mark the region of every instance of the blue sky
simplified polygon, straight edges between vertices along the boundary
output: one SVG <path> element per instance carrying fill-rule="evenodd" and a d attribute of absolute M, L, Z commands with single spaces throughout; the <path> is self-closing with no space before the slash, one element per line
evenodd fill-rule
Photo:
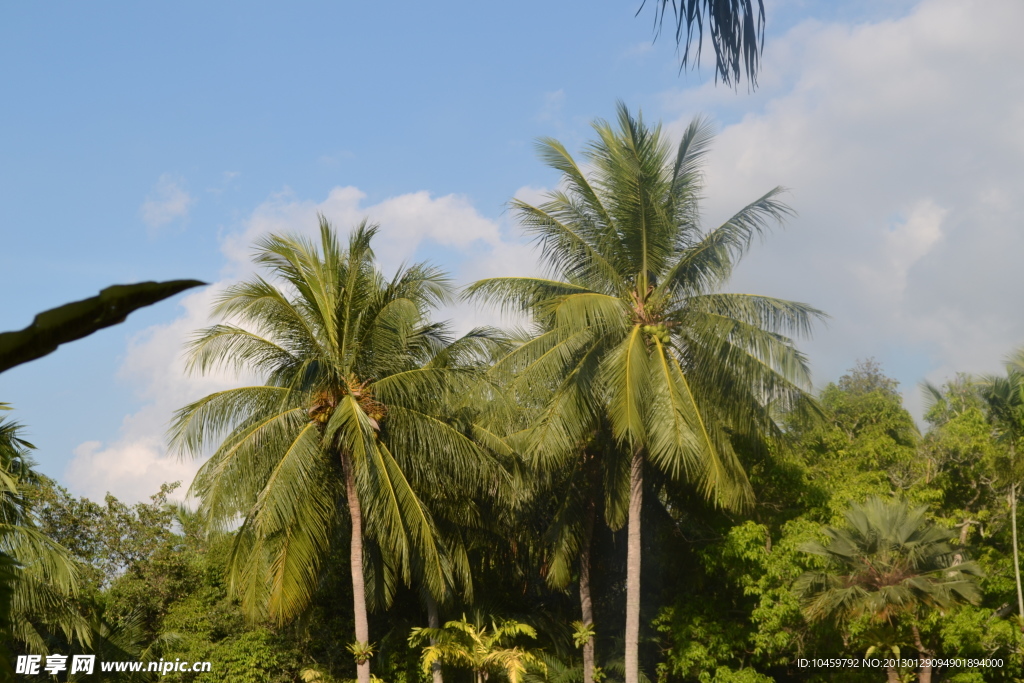
<path fill-rule="evenodd" d="M 576 150 L 588 139 L 591 119 L 612 116 L 617 98 L 677 133 L 697 112 L 713 117 L 721 133 L 709 159 L 706 210 L 709 225 L 775 185 L 786 186 L 799 217 L 755 251 L 737 274 L 734 288 L 809 301 L 834 316 L 828 328 L 806 345 L 819 384 L 833 379 L 858 358 L 875 356 L 903 383 L 911 408 L 919 404 L 915 384 L 925 377 L 939 381 L 957 371 L 991 371 L 1024 337 L 1019 301 L 1024 140 L 1024 82 L 1012 29 L 1024 16 L 1014 0 L 890 2 L 769 2 L 764 70 L 757 93 L 714 86 L 709 60 L 700 71 L 679 74 L 673 44 L 663 38 L 652 45 L 650 8 L 634 18 L 639 2 L 422 3 L 109 3 L 5 4 L 0 11 L 0 267 L 6 275 L 0 329 L 23 328 L 39 310 L 87 296 L 112 283 L 195 277 L 216 287 L 137 312 L 129 321 L 0 376 L 0 400 L 13 403 L 37 447 L 41 468 L 79 493 L 144 498 L 165 478 L 189 477 L 195 465 L 178 463 L 163 449 L 162 432 L 172 409 L 231 378 L 183 379 L 177 349 L 203 319 L 212 292 L 246 271 L 247 244 L 266 230 L 308 230 L 318 209 L 344 228 L 365 214 L 383 223 L 379 252 L 386 267 L 406 258 L 432 258 L 465 283 L 476 277 L 528 271 L 534 260 L 503 207 L 512 196 L 535 197 L 558 181 L 534 156 L 533 139 L 552 135 Z M 487 318 L 486 312 L 447 311 L 459 325 Z"/>

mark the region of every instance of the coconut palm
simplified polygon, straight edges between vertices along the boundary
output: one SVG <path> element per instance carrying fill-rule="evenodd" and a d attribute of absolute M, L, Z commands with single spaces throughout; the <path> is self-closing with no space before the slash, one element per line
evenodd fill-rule
<path fill-rule="evenodd" d="M 755 444 L 778 430 L 771 411 L 803 397 L 810 378 L 804 357 L 785 334 L 806 333 L 820 312 L 804 304 L 748 294 L 727 294 L 719 291 L 754 237 L 789 213 L 776 188 L 745 207 L 720 226 L 705 233 L 699 225 L 700 165 L 712 138 L 709 123 L 698 118 L 690 124 L 674 154 L 660 126 L 650 127 L 619 103 L 617 129 L 602 120 L 593 124 L 599 138 L 586 149 L 586 172 L 558 141 L 546 138 L 538 144 L 542 159 L 562 174 L 561 187 L 537 207 L 518 200 L 511 205 L 526 230 L 535 238 L 550 278 L 497 278 L 477 282 L 468 289 L 469 296 L 533 314 L 538 334 L 498 363 L 493 372 L 508 375 L 510 390 L 523 397 L 550 396 L 526 440 L 537 458 L 574 457 L 589 441 L 605 418 L 616 441 L 627 454 L 628 516 L 625 674 L 627 683 L 638 682 L 640 527 L 644 466 L 648 462 L 674 478 L 689 481 L 719 506 L 740 507 L 752 500 L 751 488 L 732 444 L 735 436 Z"/>
<path fill-rule="evenodd" d="M 846 528 L 824 528 L 828 543 L 808 542 L 801 547 L 802 551 L 826 558 L 827 566 L 824 570 L 803 573 L 793 587 L 803 602 L 805 615 L 812 622 L 832 618 L 841 624 L 860 617 L 885 626 L 895 626 L 902 617 L 917 617 L 925 607 L 945 611 L 958 604 L 979 602 L 981 597 L 978 580 L 982 573 L 975 563 L 963 560 L 962 554 L 956 553 L 949 542 L 955 535 L 953 531 L 936 526 L 926 519 L 926 506 L 913 507 L 905 500 L 888 500 L 873 496 L 863 504 L 855 505 L 846 513 Z M 919 654 L 923 657 L 928 655 L 916 625 L 911 618 L 910 625 Z M 918 674 L 922 681 L 930 680 L 931 669 L 924 666 Z M 890 680 L 894 680 L 895 670 L 889 669 Z"/>
<path fill-rule="evenodd" d="M 351 232 L 346 249 L 323 217 L 317 242 L 298 236 L 269 236 L 259 241 L 254 262 L 268 270 L 272 281 L 258 275 L 226 289 L 213 310 L 226 321 L 198 332 L 190 347 L 190 368 L 202 372 L 224 365 L 257 373 L 265 382 L 212 394 L 177 411 L 170 440 L 180 451 L 199 456 L 212 441 L 218 445 L 191 485 L 209 526 L 223 527 L 240 521 L 230 565 L 231 582 L 248 610 L 284 621 L 295 617 L 309 604 L 335 530 L 350 525 L 350 562 L 356 642 L 351 644 L 360 683 L 369 682 L 372 649 L 367 624 L 367 590 L 388 600 L 396 580 L 420 579 L 433 595 L 442 596 L 451 580 L 451 564 L 437 540 L 431 514 L 415 491 L 438 483 L 470 493 L 489 483 L 484 453 L 469 436 L 473 425 L 447 419 L 447 411 L 473 374 L 455 366 L 468 348 L 487 344 L 487 334 L 475 333 L 453 346 L 444 325 L 428 321 L 429 309 L 449 299 L 449 281 L 438 269 L 422 264 L 401 268 L 389 281 L 378 270 L 370 243 L 378 229 L 363 223 Z M 377 561 L 365 567 L 364 551 Z"/>
<path fill-rule="evenodd" d="M 489 625 L 483 623 L 479 616 L 475 622 L 469 622 L 464 614 L 461 619 L 447 622 L 442 629 L 425 628 L 413 628 L 408 641 L 412 647 L 421 645 L 428 640 L 430 644 L 424 647 L 421 659 L 424 673 L 430 672 L 435 664 L 440 663 L 469 668 L 473 673 L 475 683 L 486 683 L 492 674 L 502 675 L 511 683 L 520 683 L 528 667 L 543 670 L 545 665 L 539 656 L 527 649 L 510 644 L 518 637 L 536 638 L 536 631 L 530 625 L 515 621 L 491 619 Z"/>
<path fill-rule="evenodd" d="M 992 375 L 981 378 L 978 384 L 978 392 L 986 406 L 989 420 L 993 427 L 997 441 L 1005 446 L 1007 455 L 1005 467 L 1000 468 L 1009 480 L 1008 500 L 1010 509 L 1014 570 L 1019 616 L 1024 630 L 1024 600 L 1020 571 L 1017 520 L 1017 512 L 1022 464 L 1019 457 L 1019 451 L 1024 434 L 1024 348 L 1007 359 L 1005 376 Z"/>

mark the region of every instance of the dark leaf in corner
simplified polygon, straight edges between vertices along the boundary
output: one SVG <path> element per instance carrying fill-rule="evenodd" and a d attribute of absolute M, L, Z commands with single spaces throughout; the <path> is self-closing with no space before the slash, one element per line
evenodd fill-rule
<path fill-rule="evenodd" d="M 59 345 L 85 337 L 100 329 L 123 322 L 131 312 L 158 302 L 188 289 L 207 284 L 196 280 L 176 280 L 164 282 L 147 282 L 125 285 L 113 285 L 102 290 L 97 296 L 63 305 L 38 314 L 31 325 L 20 331 L 0 333 L 0 372 L 52 353 Z"/>

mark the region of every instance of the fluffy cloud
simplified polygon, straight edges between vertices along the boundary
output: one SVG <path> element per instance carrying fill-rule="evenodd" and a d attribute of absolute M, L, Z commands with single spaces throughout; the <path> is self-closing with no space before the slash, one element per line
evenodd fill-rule
<path fill-rule="evenodd" d="M 386 270 L 412 257 L 421 245 L 429 244 L 459 250 L 481 247 L 494 248 L 502 244 L 499 226 L 496 222 L 479 215 L 466 198 L 458 195 L 448 195 L 435 198 L 425 191 L 406 194 L 386 199 L 375 205 L 364 206 L 365 193 L 356 187 L 334 187 L 323 201 L 299 200 L 289 190 L 275 196 L 256 208 L 243 231 L 228 237 L 224 243 L 224 253 L 232 264 L 239 266 L 248 263 L 252 244 L 261 235 L 286 232 L 314 235 L 317 230 L 317 214 L 323 214 L 339 230 L 346 231 L 365 219 L 380 225 L 380 232 L 374 249 Z"/>
<path fill-rule="evenodd" d="M 63 479 L 75 493 L 100 500 L 108 491 L 124 501 L 146 500 L 165 482 L 182 481 L 184 486 L 175 494 L 181 499 L 200 464 L 167 451 L 165 434 L 173 412 L 189 402 L 209 393 L 236 385 L 240 379 L 230 372 L 222 370 L 199 377 L 187 373 L 183 345 L 193 332 L 210 323 L 207 315 L 215 295 L 223 286 L 219 284 L 185 296 L 180 303 L 183 314 L 170 323 L 152 326 L 131 339 L 119 376 L 131 384 L 143 405 L 140 410 L 124 419 L 118 437 L 111 443 L 89 441 L 78 445 L 65 471 Z"/>
<path fill-rule="evenodd" d="M 140 207 L 140 214 L 151 235 L 155 234 L 159 229 L 177 219 L 186 217 L 195 200 L 182 186 L 182 180 L 168 174 L 163 174 Z"/>
<path fill-rule="evenodd" d="M 939 382 L 956 371 L 994 371 L 1010 349 L 1024 343 L 1024 318 L 1017 314 L 1024 278 L 1018 259 L 1024 251 L 1024 197 L 1013 189 L 1024 186 L 1024 73 L 1008 66 L 1019 61 L 1019 42 L 1014 29 L 1024 21 L 1024 5 L 1013 0 L 924 0 L 903 18 L 855 25 L 805 22 L 766 47 L 761 92 L 755 97 L 756 109 L 721 130 L 707 172 L 707 215 L 711 225 L 779 183 L 792 188 L 788 200 L 800 215 L 753 252 L 736 276 L 733 287 L 808 301 L 832 314 L 833 321 L 808 347 L 819 379 L 827 382 L 860 357 L 876 356 L 903 382 L 909 404 L 918 406 L 916 383 L 925 376 Z M 665 96 L 669 108 L 718 106 L 735 94 L 703 87 Z M 689 112 L 669 127 L 679 132 L 692 116 Z"/>

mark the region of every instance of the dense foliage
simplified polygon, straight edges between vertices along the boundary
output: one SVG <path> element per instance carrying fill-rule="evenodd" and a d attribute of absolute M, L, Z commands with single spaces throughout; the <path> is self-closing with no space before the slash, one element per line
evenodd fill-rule
<path fill-rule="evenodd" d="M 806 333 L 819 313 L 804 304 L 719 291 L 752 239 L 788 213 L 773 189 L 710 232 L 699 226 L 700 160 L 710 135 L 696 120 L 676 150 L 622 107 L 617 129 L 601 121 L 585 167 L 555 141 L 542 142 L 543 157 L 566 177 L 542 206 L 514 205 L 525 226 L 541 243 L 552 279 L 495 278 L 471 289 L 530 314 L 534 328 L 504 334 L 486 328 L 457 339 L 430 316 L 454 298 L 448 278 L 425 263 L 383 274 L 372 253 L 373 226 L 358 226 L 345 244 L 324 220 L 317 240 L 271 235 L 257 245 L 257 262 L 266 272 L 228 289 L 218 303 L 219 324 L 198 332 L 190 349 L 194 370 L 226 365 L 256 373 L 260 383 L 200 398 L 174 415 L 170 441 L 183 452 L 207 459 L 193 486 L 196 508 L 172 502 L 179 484 L 167 483 L 145 504 L 81 499 L 37 472 L 20 424 L 0 419 L 0 624 L 4 677 L 12 655 L 94 653 L 104 660 L 211 662 L 210 672 L 110 673 L 111 680 L 324 682 L 375 678 L 390 683 L 484 681 L 766 683 L 772 681 L 1011 681 L 1024 677 L 1024 600 L 1021 596 L 1016 519 L 1024 429 L 1024 352 L 1010 359 L 1002 376 L 956 378 L 942 387 L 925 387 L 928 405 L 923 431 L 904 407 L 898 386 L 874 361 L 864 361 L 814 395 L 805 391 L 808 364 L 787 334 Z M 898 658 L 890 666 L 836 670 L 799 662 L 835 656 Z M 914 665 L 912 658 L 995 658 L 999 667 Z"/>
<path fill-rule="evenodd" d="M 649 679 L 661 681 L 879 680 L 880 671 L 829 672 L 796 666 L 799 657 L 901 652 L 1002 658 L 1002 669 L 936 671 L 934 680 L 1013 680 L 1024 674 L 1024 644 L 1017 615 L 1006 468 L 1008 449 L 980 390 L 970 391 L 964 377 L 947 385 L 929 412 L 927 433 L 919 434 L 893 383 L 874 362 L 862 363 L 820 393 L 821 416 L 789 414 L 785 438 L 745 462 L 758 503 L 742 515 L 710 509 L 696 490 L 653 477 L 644 503 L 646 592 L 642 606 L 641 666 Z M 102 504 L 76 497 L 44 477 L 31 476 L 26 447 L 19 440 L 22 470 L 21 522 L 62 545 L 78 567 L 75 609 L 87 626 L 81 633 L 63 628 L 60 611 L 31 619 L 51 652 L 117 652 L 126 659 L 168 657 L 212 661 L 212 674 L 168 674 L 167 680 L 331 681 L 353 678 L 351 601 L 347 543 L 339 543 L 325 560 L 316 598 L 297 619 L 285 624 L 247 614 L 231 590 L 228 574 L 235 531 L 207 533 L 200 515 L 166 501 L 174 486 L 166 486 L 147 503 L 128 506 L 109 496 Z M 545 674 L 534 665 L 527 678 L 580 680 L 579 606 L 571 583 L 555 589 L 545 577 L 551 554 L 548 525 L 560 506 L 565 477 L 548 476 L 529 482 L 521 469 L 519 482 L 532 492 L 515 510 L 500 510 L 484 499 L 462 530 L 473 580 L 473 595 L 457 594 L 439 608 L 449 627 L 510 623 L 535 629 L 537 637 L 506 641 L 546 663 Z M 827 547 L 847 525 L 850 509 L 876 495 L 890 501 L 896 493 L 931 526 L 932 541 L 945 545 L 928 560 L 968 563 L 978 578 L 972 599 L 922 602 L 891 621 L 863 612 L 817 618 L 799 591 L 802 576 L 845 570 L 807 549 Z M 423 681 L 428 616 L 417 588 L 398 585 L 391 605 L 369 613 L 375 675 L 386 681 Z M 625 596 L 625 531 L 596 525 L 592 555 L 595 636 L 599 679 L 622 679 L 621 617 Z M 474 668 L 440 656 L 452 681 L 473 675 Z M 20 639 L 13 654 L 41 651 Z"/>

